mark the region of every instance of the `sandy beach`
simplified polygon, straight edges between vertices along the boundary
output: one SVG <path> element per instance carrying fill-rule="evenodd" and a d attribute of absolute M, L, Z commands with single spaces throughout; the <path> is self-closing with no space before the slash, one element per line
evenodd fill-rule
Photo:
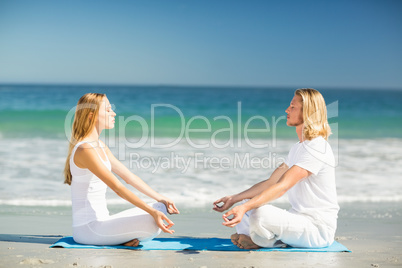
<path fill-rule="evenodd" d="M 341 207 L 336 236 L 337 240 L 350 249 L 351 253 L 242 252 L 109 250 L 48 248 L 61 238 L 72 234 L 71 197 L 70 188 L 63 184 L 62 171 L 64 167 L 67 147 L 64 125 L 66 115 L 82 94 L 88 92 L 88 87 L 72 87 L 56 87 L 27 87 L 3 87 L 1 100 L 4 121 L 0 125 L 0 267 L 233 267 L 401 267 L 402 237 L 402 196 L 398 190 L 402 187 L 401 127 L 394 123 L 401 118 L 399 106 L 400 92 L 373 90 L 362 95 L 360 90 L 326 90 L 325 97 L 328 103 L 339 103 L 332 112 L 340 117 L 332 118 L 339 127 L 338 135 L 331 136 L 330 140 L 338 158 L 336 173 L 338 198 Z M 158 191 L 175 201 L 182 214 L 169 217 L 174 221 L 175 236 L 228 238 L 236 231 L 222 226 L 221 214 L 212 211 L 212 202 L 223 195 L 239 192 L 266 178 L 283 159 L 296 139 L 294 131 L 281 121 L 275 131 L 264 138 L 256 136 L 252 144 L 265 144 L 268 148 L 258 148 L 247 143 L 245 139 L 234 139 L 234 147 L 196 148 L 185 138 L 170 148 L 153 148 L 151 140 L 139 148 L 130 147 L 139 137 L 133 129 L 127 128 L 127 137 L 110 134 L 109 146 L 124 164 Z M 238 121 L 240 112 L 243 119 L 234 129 L 245 125 L 247 118 L 259 115 L 271 122 L 279 119 L 295 89 L 257 89 L 175 88 L 112 87 L 103 91 L 118 105 L 119 121 L 123 123 L 134 114 L 147 119 L 152 105 L 161 101 L 176 105 L 186 116 L 185 121 L 189 122 L 199 115 L 206 116 L 218 131 L 227 128 L 227 122 L 218 122 L 214 116 L 225 116 L 234 122 Z M 174 139 L 171 134 L 181 130 L 181 124 L 175 125 L 177 115 L 166 118 L 162 112 L 155 117 L 166 124 L 156 124 L 159 134 L 155 138 L 155 144 L 166 144 Z M 112 214 L 132 207 L 109 190 L 107 199 Z M 213 145 L 211 132 L 211 137 L 190 137 L 191 141 Z M 357 102 L 372 108 L 371 114 L 361 113 Z M 276 200 L 276 205 L 287 209 L 286 200 Z M 228 136 L 215 141 L 221 145 L 227 142 Z M 378 123 L 379 135 L 371 126 L 372 122 Z M 135 105 L 138 98 L 145 101 L 142 106 Z M 185 167 L 178 159 L 191 163 Z M 43 104 L 42 110 L 37 110 L 37 103 Z M 197 100 L 197 105 L 187 100 Z M 216 99 L 217 91 L 222 97 Z M 217 166 L 213 159 L 222 164 Z M 170 237 L 166 233 L 160 237 Z M 242 102 L 240 111 L 238 101 Z"/>
<path fill-rule="evenodd" d="M 402 0 L 297 1 L 90 1 L 0 0 L 0 268 L 56 267 L 119 268 L 135 267 L 256 268 L 266 267 L 313 268 L 345 267 L 349 268 L 402 267 L 402 15 Z M 107 215 L 103 200 L 103 186 L 108 186 L 105 196 L 110 215 L 129 209 L 139 201 L 123 189 L 118 180 L 144 202 L 151 203 L 162 199 L 119 165 L 114 157 L 155 191 L 174 202 L 181 214 L 168 216 L 174 223 L 174 235 L 163 233 L 157 237 L 228 238 L 237 230 L 222 225 L 222 214 L 212 210 L 213 202 L 225 196 L 240 193 L 265 180 L 285 162 L 290 167 L 299 166 L 281 178 L 283 182 L 265 192 L 272 204 L 284 209 L 290 209 L 289 196 L 295 210 L 332 225 L 333 213 L 340 205 L 335 239 L 351 252 L 229 251 L 111 249 L 49 248 L 62 238 L 72 236 L 72 201 L 74 205 L 76 226 Z M 79 141 L 94 145 L 73 155 L 70 146 Z M 74 174 L 72 188 L 68 172 L 76 169 L 68 163 L 72 159 L 80 171 Z M 262 189 L 261 184 L 240 198 L 248 198 Z M 88 168 L 96 177 L 86 176 L 82 168 Z M 329 142 L 321 140 L 312 141 L 319 134 Z M 115 229 L 123 234 L 119 219 Z M 116 180 L 104 167 L 102 163 L 117 176 Z M 174 240 L 179 245 L 196 245 Z"/>
<path fill-rule="evenodd" d="M 351 203 L 341 204 L 336 239 L 350 249 L 352 253 L 306 253 L 284 252 L 224 252 L 202 251 L 145 251 L 116 249 L 110 250 L 48 248 L 61 237 L 71 235 L 71 215 L 67 206 L 63 215 L 55 215 L 50 207 L 48 212 L 40 211 L 30 213 L 10 213 L 3 215 L 0 225 L 0 267 L 151 267 L 321 267 L 325 266 L 334 267 L 400 267 L 402 263 L 401 257 L 402 247 L 402 205 L 396 201 L 391 203 Z M 170 217 L 175 223 L 176 236 L 213 237 L 226 238 L 234 231 L 221 225 L 220 215 L 208 208 L 203 209 L 182 209 L 182 214 Z M 160 237 L 169 237 L 165 233 Z"/>

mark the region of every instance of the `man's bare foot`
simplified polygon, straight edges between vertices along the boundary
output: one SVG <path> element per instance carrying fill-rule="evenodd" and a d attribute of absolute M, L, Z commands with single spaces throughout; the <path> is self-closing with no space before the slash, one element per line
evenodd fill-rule
<path fill-rule="evenodd" d="M 234 245 L 238 246 L 239 234 L 235 233 L 236 234 L 232 234 L 231 237 L 231 241 Z"/>
<path fill-rule="evenodd" d="M 238 242 L 237 246 L 240 248 L 245 249 L 257 249 L 261 247 L 257 245 L 251 240 L 251 238 L 249 236 L 241 234 L 240 236 L 239 234 Z"/>
<path fill-rule="evenodd" d="M 134 239 L 132 240 L 127 242 L 123 244 L 123 246 L 136 247 L 139 245 L 139 241 L 138 239 Z"/>

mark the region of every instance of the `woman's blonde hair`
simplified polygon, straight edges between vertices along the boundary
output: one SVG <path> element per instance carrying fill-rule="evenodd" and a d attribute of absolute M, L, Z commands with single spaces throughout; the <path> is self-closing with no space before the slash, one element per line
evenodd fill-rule
<path fill-rule="evenodd" d="M 321 93 L 314 89 L 308 88 L 301 89 L 297 89 L 294 94 L 302 97 L 303 105 L 303 119 L 304 123 L 303 136 L 305 139 L 310 140 L 315 138 L 321 136 L 327 140 L 331 133 L 331 130 L 327 118 L 327 111 L 325 101 Z"/>
<path fill-rule="evenodd" d="M 101 103 L 103 99 L 106 95 L 98 93 L 87 93 L 80 98 L 77 104 L 73 123 L 72 128 L 72 132 L 68 151 L 68 155 L 65 163 L 64 174 L 65 179 L 64 182 L 66 184 L 71 185 L 72 175 L 70 169 L 70 159 L 72 151 L 76 144 L 85 138 L 92 131 L 95 126 L 96 120 L 98 116 Z"/>

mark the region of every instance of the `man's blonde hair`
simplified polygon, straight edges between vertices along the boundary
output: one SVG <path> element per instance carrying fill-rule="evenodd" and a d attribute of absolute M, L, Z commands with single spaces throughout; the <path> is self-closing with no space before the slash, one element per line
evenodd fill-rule
<path fill-rule="evenodd" d="M 321 136 L 327 140 L 331 133 L 331 130 L 327 118 L 327 111 L 325 101 L 321 93 L 314 89 L 308 88 L 301 89 L 297 89 L 294 94 L 301 96 L 303 104 L 302 108 L 303 110 L 303 123 L 304 121 L 303 135 L 304 139 L 310 140 L 315 138 Z"/>

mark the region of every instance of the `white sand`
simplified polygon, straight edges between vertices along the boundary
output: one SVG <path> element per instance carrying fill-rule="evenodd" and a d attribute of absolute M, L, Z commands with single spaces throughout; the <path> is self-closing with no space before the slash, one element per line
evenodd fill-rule
<path fill-rule="evenodd" d="M 71 215 L 39 215 L 21 216 L 17 214 L 2 215 L 0 225 L 0 267 L 133 267 L 402 267 L 402 207 L 400 203 L 354 203 L 341 205 L 341 210 L 338 225 L 337 240 L 349 248 L 353 253 L 306 253 L 284 252 L 238 252 L 172 251 L 154 251 L 75 249 L 49 248 L 49 246 L 63 236 L 71 234 Z M 215 237 L 228 237 L 234 230 L 222 226 L 219 214 L 208 209 L 201 211 L 182 210 L 182 214 L 170 217 L 175 223 L 176 236 Z M 163 233 L 163 237 L 169 236 Z"/>

